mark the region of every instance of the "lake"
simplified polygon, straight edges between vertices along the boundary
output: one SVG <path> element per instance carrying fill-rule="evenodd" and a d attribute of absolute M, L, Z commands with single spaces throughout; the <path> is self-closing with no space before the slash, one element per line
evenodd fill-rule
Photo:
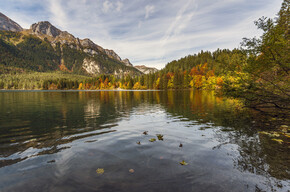
<path fill-rule="evenodd" d="M 239 101 L 216 96 L 213 92 L 203 91 L 185 90 L 187 91 L 0 91 L 0 191 L 67 191 L 186 191 L 290 191 L 290 152 L 288 144 L 275 142 L 269 136 L 259 133 L 270 124 L 261 120 L 258 113 L 244 108 Z"/>

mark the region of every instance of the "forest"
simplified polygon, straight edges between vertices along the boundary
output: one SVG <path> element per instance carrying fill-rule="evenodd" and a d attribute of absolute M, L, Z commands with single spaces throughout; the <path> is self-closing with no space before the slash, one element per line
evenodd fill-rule
<path fill-rule="evenodd" d="M 232 50 L 224 49 L 218 49 L 214 52 L 204 51 L 170 62 L 161 70 L 153 74 L 128 76 L 130 75 L 118 77 L 110 74 L 94 76 L 86 76 L 78 72 L 82 69 L 76 69 L 77 73 L 61 72 L 56 72 L 56 61 L 60 56 L 54 53 L 49 43 L 39 41 L 31 37 L 22 39 L 18 36 L 10 37 L 15 41 L 22 41 L 18 46 L 21 50 L 25 50 L 24 54 L 17 51 L 13 45 L 7 45 L 0 37 L 0 49 L 6 48 L 10 50 L 3 61 L 7 65 L 0 65 L 0 89 L 40 89 L 44 90 L 65 89 L 93 90 L 104 89 L 136 89 L 134 90 L 153 89 L 163 90 L 170 89 L 189 89 L 187 88 L 217 90 L 224 95 L 244 99 L 245 103 L 254 108 L 266 110 L 272 108 L 277 108 L 281 111 L 289 111 L 289 87 L 290 83 L 289 74 L 289 0 L 284 0 L 281 8 L 276 18 L 272 19 L 263 17 L 254 22 L 258 29 L 263 31 L 262 37 L 256 38 L 244 38 L 241 44 L 241 48 Z M 82 54 L 71 53 L 65 49 L 64 54 L 66 60 L 70 61 L 72 55 L 78 58 L 82 59 Z M 12 55 L 18 55 L 26 62 L 23 62 Z M 70 64 L 68 71 L 73 68 L 73 64 Z M 38 57 L 30 55 L 33 51 Z M 44 50 L 50 53 L 44 55 Z M 6 38 L 10 35 L 6 33 Z M 38 66 L 33 64 L 38 62 Z"/>

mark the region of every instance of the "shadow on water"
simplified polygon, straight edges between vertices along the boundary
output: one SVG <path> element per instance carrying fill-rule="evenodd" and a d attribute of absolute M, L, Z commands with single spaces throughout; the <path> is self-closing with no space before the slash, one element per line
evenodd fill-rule
<path fill-rule="evenodd" d="M 276 190 L 287 191 L 290 177 L 289 138 L 283 138 L 284 142 L 280 144 L 274 141 L 270 137 L 259 133 L 263 128 L 263 123 L 257 123 L 262 120 L 258 113 L 243 108 L 239 101 L 215 96 L 213 92 L 193 91 L 158 91 L 154 92 L 140 91 L 53 92 L 0 92 L 0 189 L 9 190 L 19 190 L 28 183 L 35 183 L 24 191 L 37 190 L 47 191 L 80 189 L 84 191 L 98 190 L 103 191 L 125 191 L 131 189 L 141 191 L 210 191 L 214 190 L 218 191 L 269 190 Z M 164 141 L 148 142 L 153 136 L 157 139 L 156 134 L 164 134 Z M 104 167 L 106 172 L 102 175 L 97 175 L 95 171 L 98 167 Z M 190 164 L 187 166 L 178 165 L 181 160 L 186 160 Z M 128 170 L 133 167 L 137 171 L 128 174 Z M 142 135 L 143 131 L 148 131 L 148 135 Z M 39 181 L 46 178 L 45 184 Z M 182 142 L 184 147 L 178 147 Z"/>

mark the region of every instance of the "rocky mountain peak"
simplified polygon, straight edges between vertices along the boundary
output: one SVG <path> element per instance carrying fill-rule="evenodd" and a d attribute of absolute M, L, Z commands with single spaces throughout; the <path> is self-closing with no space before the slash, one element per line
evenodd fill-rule
<path fill-rule="evenodd" d="M 81 45 L 84 47 L 94 47 L 95 45 L 95 43 L 89 39 L 88 38 L 84 38 L 86 39 L 81 40 Z"/>
<path fill-rule="evenodd" d="M 23 29 L 20 25 L 15 22 L 0 12 L 0 30 L 10 31 L 17 32 L 22 31 Z"/>
<path fill-rule="evenodd" d="M 129 58 L 128 60 L 127 58 L 121 61 L 127 66 L 129 66 L 133 67 L 133 66 L 129 60 Z"/>
<path fill-rule="evenodd" d="M 110 58 L 114 59 L 118 64 L 122 64 L 130 68 L 133 67 L 132 63 L 127 58 L 122 60 L 121 58 L 114 50 L 106 49 L 96 44 L 91 40 L 87 38 L 83 39 L 76 38 L 71 34 L 66 31 L 62 31 L 54 26 L 48 21 L 42 21 L 31 25 L 30 29 L 26 30 L 23 30 L 21 26 L 16 23 L 6 16 L 0 13 L 0 30 L 12 31 L 16 32 L 19 31 L 26 31 L 22 34 L 26 34 L 28 33 L 34 35 L 43 40 L 45 39 L 49 41 L 54 48 L 59 42 L 61 46 L 66 45 L 70 48 L 78 50 L 83 52 L 87 54 L 87 58 L 93 58 L 97 55 L 101 53 L 106 54 Z M 103 64 L 101 63 L 97 63 L 92 60 L 84 60 L 84 64 L 83 64 L 85 68 L 88 73 L 100 73 L 105 71 L 98 66 Z M 144 71 L 147 73 L 157 71 L 157 69 L 153 68 L 146 68 L 144 65 L 140 68 L 135 67 L 134 71 L 139 73 Z M 130 71 L 123 71 L 123 69 L 115 70 L 114 74 L 122 73 L 126 73 Z"/>
<path fill-rule="evenodd" d="M 154 73 L 158 71 L 158 69 L 154 68 L 146 67 L 145 65 L 142 65 L 138 66 L 133 66 L 140 71 L 145 74 Z"/>
<path fill-rule="evenodd" d="M 121 62 L 122 62 L 121 58 L 112 50 L 106 49 L 104 50 L 107 55 Z"/>
<path fill-rule="evenodd" d="M 52 37 L 56 37 L 60 35 L 62 31 L 55 27 L 49 22 L 47 21 L 43 21 L 36 23 L 32 24 L 30 28 L 34 34 L 39 35 L 44 34 Z"/>

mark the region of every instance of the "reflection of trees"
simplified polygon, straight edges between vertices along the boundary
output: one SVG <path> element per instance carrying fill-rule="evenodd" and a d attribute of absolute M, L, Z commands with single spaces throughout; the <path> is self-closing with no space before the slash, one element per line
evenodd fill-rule
<path fill-rule="evenodd" d="M 32 156 L 55 153 L 64 149 L 61 145 L 69 143 L 76 140 L 114 131 L 115 130 L 103 130 L 109 129 L 117 125 L 118 118 L 129 115 L 131 108 L 137 104 L 133 99 L 133 94 L 129 92 L 112 92 L 106 91 L 104 92 L 42 92 L 38 93 L 32 92 L 4 93 L 0 96 L 2 101 L 0 111 L 1 118 L 0 121 L 1 125 L 0 134 L 0 167 L 15 163 L 23 160 L 30 156 L 20 154 L 30 149 Z"/>
<path fill-rule="evenodd" d="M 272 176 L 279 179 L 290 179 L 290 173 L 289 166 L 290 162 L 289 155 L 290 150 L 287 145 L 282 145 L 274 143 L 270 138 L 264 135 L 257 135 L 257 129 L 253 127 L 251 122 L 254 121 L 261 126 L 263 125 L 263 118 L 256 113 L 251 113 L 250 111 L 242 110 L 238 101 L 216 97 L 213 92 L 199 91 L 170 91 L 167 93 L 160 92 L 161 98 L 161 103 L 167 111 L 173 115 L 185 117 L 190 120 L 197 121 L 201 123 L 211 123 L 216 126 L 224 127 L 216 132 L 216 136 L 221 144 L 215 147 L 214 149 L 218 149 L 224 145 L 233 144 L 238 146 L 239 156 L 232 158 L 237 169 L 243 172 L 247 171 L 253 173 L 262 175 L 268 178 Z"/>
<path fill-rule="evenodd" d="M 228 99 L 226 100 L 222 98 L 216 97 L 213 92 L 201 91 L 196 91 L 178 91 L 160 92 L 161 103 L 167 111 L 174 115 L 174 114 L 181 115 L 191 120 L 197 121 L 201 123 L 213 123 L 217 126 L 232 127 L 237 127 L 242 126 L 249 125 L 249 114 L 241 110 L 237 110 L 239 106 L 237 101 Z"/>
<path fill-rule="evenodd" d="M 239 128 L 229 132 L 217 131 L 216 136 L 221 144 L 213 149 L 218 149 L 224 145 L 231 144 L 237 145 L 238 149 L 239 155 L 233 158 L 234 164 L 235 167 L 242 172 L 248 172 L 260 175 L 262 175 L 267 178 L 274 177 L 278 179 L 290 179 L 289 164 L 290 164 L 289 155 L 289 149 L 287 145 L 283 145 L 277 144 L 272 141 L 270 137 L 263 135 L 257 134 L 255 130 L 244 130 L 243 128 Z"/>
<path fill-rule="evenodd" d="M 96 92 L 41 92 L 1 93 L 0 98 L 0 167 L 13 164 L 28 157 L 14 155 L 19 152 L 23 152 L 30 148 L 34 149 L 34 155 L 51 154 L 64 149 L 70 145 L 64 145 L 80 139 L 111 132 L 121 118 L 130 116 L 134 108 L 142 104 L 142 109 L 146 110 L 152 106 L 157 104 L 163 107 L 166 112 L 178 118 L 182 117 L 196 122 L 223 127 L 224 129 L 217 130 L 216 137 L 221 144 L 213 149 L 216 150 L 228 144 L 233 144 L 238 146 L 239 155 L 233 159 L 236 168 L 243 172 L 248 171 L 252 173 L 260 174 L 266 177 L 272 176 L 282 179 L 289 179 L 289 148 L 285 145 L 274 144 L 270 139 L 262 135 L 257 135 L 257 131 L 253 127 L 251 123 L 254 119 L 258 123 L 258 118 L 251 113 L 240 108 L 239 102 L 233 100 L 216 97 L 213 92 L 199 91 L 144 91 L 100 91 Z"/>

